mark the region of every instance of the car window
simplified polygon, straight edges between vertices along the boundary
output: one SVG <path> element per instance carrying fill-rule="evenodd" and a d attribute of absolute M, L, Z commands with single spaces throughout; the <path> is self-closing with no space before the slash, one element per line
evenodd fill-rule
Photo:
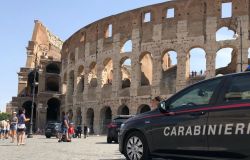
<path fill-rule="evenodd" d="M 180 107 L 189 107 L 199 105 L 204 105 L 209 104 L 209 103 L 216 88 L 218 86 L 222 79 L 216 79 L 204 83 L 198 84 L 190 88 L 187 92 L 176 99 L 169 105 L 170 109 L 174 109 Z"/>
<path fill-rule="evenodd" d="M 237 101 L 244 100 L 250 100 L 250 76 L 248 75 L 240 75 L 242 76 L 237 76 L 232 78 L 232 80 L 230 84 L 226 90 L 225 96 L 224 99 L 225 102 Z"/>

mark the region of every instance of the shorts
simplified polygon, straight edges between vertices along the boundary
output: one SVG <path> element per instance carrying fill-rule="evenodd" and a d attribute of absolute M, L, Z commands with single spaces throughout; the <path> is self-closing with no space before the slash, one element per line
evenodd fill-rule
<path fill-rule="evenodd" d="M 17 125 L 11 125 L 10 128 L 11 132 L 13 130 L 17 130 Z"/>
<path fill-rule="evenodd" d="M 3 130 L 3 128 L 0 132 L 2 134 L 6 134 L 6 130 Z"/>
<path fill-rule="evenodd" d="M 26 129 L 27 128 L 17 128 L 17 132 L 24 132 Z"/>
<path fill-rule="evenodd" d="M 66 134 L 68 131 L 69 130 L 65 127 L 62 127 L 61 132 L 62 134 Z"/>

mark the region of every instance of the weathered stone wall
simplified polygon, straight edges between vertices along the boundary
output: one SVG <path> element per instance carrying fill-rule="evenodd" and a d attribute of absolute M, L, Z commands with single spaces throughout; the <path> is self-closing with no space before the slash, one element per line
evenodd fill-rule
<path fill-rule="evenodd" d="M 71 109 L 76 113 L 76 108 L 80 107 L 81 109 L 83 123 L 87 123 L 87 111 L 92 108 L 94 112 L 94 130 L 97 134 L 102 132 L 104 118 L 100 112 L 105 112 L 104 107 L 110 107 L 112 112 L 112 116 L 116 115 L 119 107 L 124 105 L 128 106 L 131 114 L 136 114 L 140 105 L 150 103 L 150 98 L 159 95 L 163 97 L 168 97 L 175 92 L 194 82 L 204 78 L 192 79 L 190 76 L 190 58 L 189 51 L 196 47 L 204 49 L 206 53 L 206 79 L 216 75 L 215 62 L 216 54 L 219 49 L 227 47 L 232 47 L 235 52 L 233 68 L 238 72 L 240 71 L 240 39 L 216 42 L 216 31 L 222 27 L 225 26 L 239 33 L 241 22 L 243 43 L 242 42 L 243 62 L 244 69 L 248 63 L 247 58 L 247 51 L 249 47 L 249 14 L 250 0 L 177 0 L 169 2 L 158 4 L 137 9 L 108 17 L 95 22 L 81 29 L 74 34 L 63 44 L 62 55 L 62 70 L 61 77 L 66 77 L 65 84 L 68 86 L 65 92 L 66 97 L 64 105 L 66 111 Z M 109 89 L 102 87 L 102 74 L 104 67 L 103 62 L 108 58 L 112 59 L 113 65 L 113 75 L 112 84 Z M 131 58 L 131 87 L 122 89 L 122 76 L 121 61 L 125 58 Z M 177 66 L 168 71 L 163 72 L 162 65 L 162 58 L 167 50 L 173 50 L 177 52 Z M 144 68 L 150 85 L 140 86 L 144 80 L 141 75 L 141 58 L 145 53 L 149 53 L 152 64 L 148 63 Z M 77 73 L 79 66 L 84 66 L 84 91 L 80 93 L 69 91 L 72 90 L 77 91 Z M 233 16 L 229 18 L 221 18 L 221 2 L 232 2 L 232 10 Z M 90 64 L 95 62 L 96 66 L 97 86 L 93 88 L 89 86 L 88 76 L 90 72 Z M 123 45 L 127 40 L 132 40 L 132 52 L 126 53 L 120 53 Z M 175 11 L 174 18 L 166 18 L 166 10 L 174 7 Z M 148 22 L 144 22 L 144 13 L 151 13 L 151 20 Z M 112 23 L 112 36 L 107 38 L 107 27 Z"/>

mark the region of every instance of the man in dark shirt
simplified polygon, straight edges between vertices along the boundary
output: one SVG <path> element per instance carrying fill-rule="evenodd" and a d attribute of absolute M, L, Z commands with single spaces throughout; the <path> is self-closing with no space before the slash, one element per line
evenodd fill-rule
<path fill-rule="evenodd" d="M 85 123 L 84 125 L 84 137 L 85 139 L 87 135 L 87 131 L 88 129 Z"/>

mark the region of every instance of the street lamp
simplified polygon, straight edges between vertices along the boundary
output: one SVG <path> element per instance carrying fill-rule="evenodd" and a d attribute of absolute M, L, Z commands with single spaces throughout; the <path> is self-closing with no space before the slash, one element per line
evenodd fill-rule
<path fill-rule="evenodd" d="M 38 51 L 36 51 L 35 56 L 35 60 L 34 64 L 35 63 L 33 71 L 34 79 L 33 77 L 33 82 L 32 86 L 33 84 L 32 93 L 32 99 L 31 114 L 30 123 L 29 132 L 27 138 L 33 138 L 33 113 L 34 109 L 35 97 L 35 91 L 36 87 L 38 84 L 38 82 L 36 82 L 37 66 L 38 56 L 38 52 L 40 51 L 44 52 L 41 54 L 43 54 L 47 53 L 48 49 L 48 46 L 43 44 L 39 44 L 41 45 L 38 45 Z"/>

